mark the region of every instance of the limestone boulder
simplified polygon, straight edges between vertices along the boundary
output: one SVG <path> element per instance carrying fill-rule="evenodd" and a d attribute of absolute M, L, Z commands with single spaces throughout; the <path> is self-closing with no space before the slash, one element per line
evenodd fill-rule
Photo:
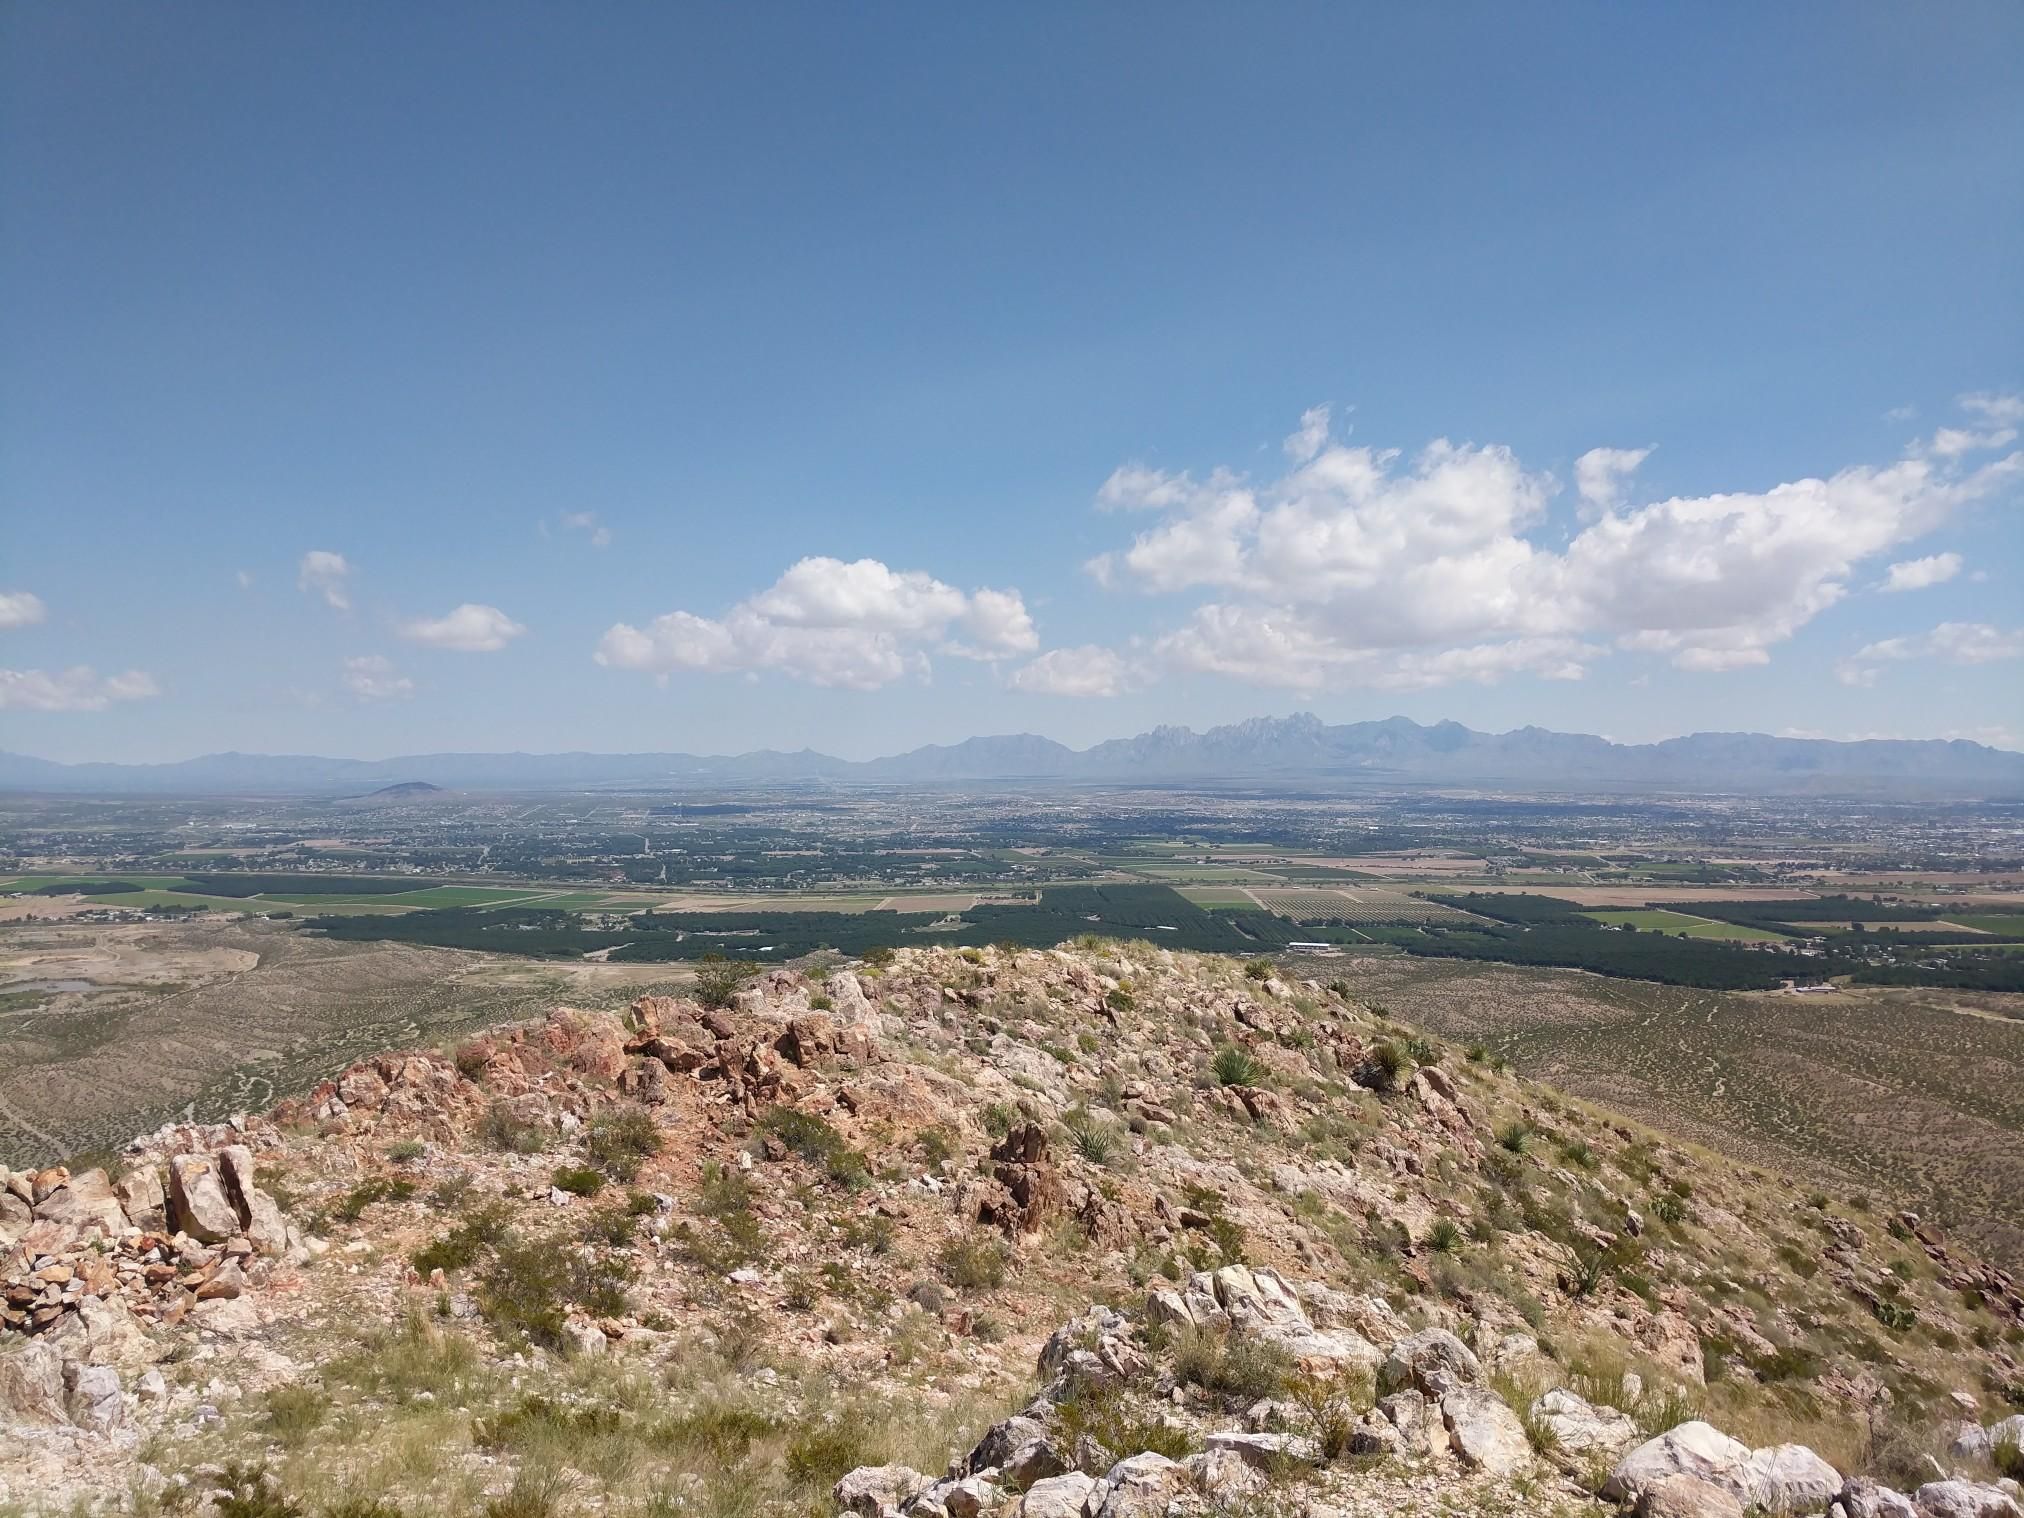
<path fill-rule="evenodd" d="M 62 1357 L 55 1346 L 40 1339 L 24 1339 L 15 1335 L 0 1336 L 0 1429 L 11 1427 L 40 1427 L 61 1426 L 69 1421 L 65 1407 Z"/>
<path fill-rule="evenodd" d="M 2019 1518 L 2020 1509 L 2017 1503 L 1999 1487 L 1963 1480 L 1948 1480 L 1921 1486 L 1913 1496 L 1913 1503 L 1920 1518 Z"/>
<path fill-rule="evenodd" d="M 72 1422 L 82 1429 L 102 1435 L 112 1435 L 126 1427 L 128 1422 L 127 1408 L 118 1371 L 111 1366 L 73 1365 L 65 1373 L 65 1405 Z"/>
<path fill-rule="evenodd" d="M 209 1156 L 183 1153 L 169 1159 L 169 1208 L 172 1227 L 205 1244 L 221 1243 L 239 1232 L 240 1221 L 228 1197 L 222 1177 Z"/>
<path fill-rule="evenodd" d="M 1441 1413 L 1455 1453 L 1465 1466 L 1499 1477 L 1512 1476 L 1530 1468 L 1533 1456 L 1523 1423 L 1495 1392 L 1480 1386 L 1461 1386 L 1441 1398 Z"/>
<path fill-rule="evenodd" d="M 1474 1353 L 1448 1330 L 1438 1328 L 1427 1328 L 1399 1340 L 1380 1366 L 1376 1381 L 1381 1394 L 1412 1387 L 1437 1400 L 1459 1387 L 1478 1385 L 1482 1379 L 1481 1365 Z"/>
<path fill-rule="evenodd" d="M 1529 1412 L 1532 1419 L 1552 1433 L 1557 1449 L 1569 1454 L 1614 1457 L 1637 1442 L 1637 1426 L 1630 1417 L 1617 1409 L 1593 1405 L 1566 1389 L 1554 1389 L 1532 1402 Z"/>
<path fill-rule="evenodd" d="M 1702 1420 L 1690 1420 L 1636 1447 L 1615 1466 L 1602 1489 L 1603 1497 L 1624 1503 L 1639 1499 L 1645 1490 L 1670 1477 L 1680 1474 L 1725 1490 L 1741 1501 L 1752 1491 L 1749 1468 L 1752 1450 Z"/>
<path fill-rule="evenodd" d="M 1866 1478 L 1849 1478 L 1838 1498 L 1847 1518 L 1920 1518 L 1912 1499 L 1903 1494 Z"/>
<path fill-rule="evenodd" d="M 1689 1475 L 1675 1473 L 1661 1478 L 1643 1490 L 1634 1509 L 1638 1518 L 1745 1518 L 1746 1510 L 1741 1501 L 1728 1489 L 1707 1483 Z"/>
<path fill-rule="evenodd" d="M 123 1175 L 113 1188 L 133 1226 L 149 1232 L 163 1232 L 168 1230 L 167 1206 L 160 1170 L 151 1163 L 137 1166 Z"/>
<path fill-rule="evenodd" d="M 52 1190 L 34 1209 L 35 1218 L 76 1229 L 80 1237 L 96 1236 L 115 1240 L 129 1228 L 129 1219 L 104 1169 L 91 1169 L 72 1175 L 66 1182 Z"/>
<path fill-rule="evenodd" d="M 1084 1518 L 1088 1498 L 1097 1483 L 1089 1475 L 1079 1472 L 1069 1472 L 1057 1477 L 1040 1480 L 1028 1488 L 1021 1500 L 1017 1512 L 1020 1518 Z"/>
<path fill-rule="evenodd" d="M 906 1518 L 977 1518 L 986 1513 L 994 1513 L 1004 1499 L 1004 1490 L 996 1483 L 982 1476 L 945 1477 L 924 1488 L 905 1508 Z"/>
<path fill-rule="evenodd" d="M 1841 1492 L 1844 1483 L 1841 1474 L 1811 1449 L 1794 1443 L 1753 1450 L 1747 1468 L 1748 1491 L 1739 1495 L 1768 1514 L 1816 1513 Z"/>
<path fill-rule="evenodd" d="M 1148 1451 L 1121 1460 L 1109 1470 L 1101 1483 L 1090 1492 L 1089 1506 L 1094 1518 L 1165 1518 L 1170 1503 L 1191 1489 L 1192 1478 L 1187 1468 L 1164 1456 Z M 1100 1505 L 1095 1501 L 1100 1488 L 1103 1497 Z"/>
<path fill-rule="evenodd" d="M 840 1478 L 832 1489 L 832 1500 L 840 1511 L 859 1515 L 863 1518 L 897 1518 L 907 1503 L 930 1484 L 928 1477 L 908 1467 L 890 1464 L 876 1467 L 858 1467 Z"/>

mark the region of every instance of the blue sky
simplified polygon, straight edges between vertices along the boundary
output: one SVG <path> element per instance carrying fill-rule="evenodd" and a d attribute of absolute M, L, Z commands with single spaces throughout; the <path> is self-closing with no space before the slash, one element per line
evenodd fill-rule
<path fill-rule="evenodd" d="M 795 6 L 9 6 L 0 21 L 0 746 L 59 759 L 165 760 L 225 748 L 367 756 L 440 749 L 821 749 L 856 757 L 984 732 L 1035 730 L 1078 744 L 1147 727 L 1291 711 L 1541 725 L 1641 739 L 1706 728 L 2023 740 L 2024 100 L 2024 8 L 1962 2 L 1938 6 Z"/>

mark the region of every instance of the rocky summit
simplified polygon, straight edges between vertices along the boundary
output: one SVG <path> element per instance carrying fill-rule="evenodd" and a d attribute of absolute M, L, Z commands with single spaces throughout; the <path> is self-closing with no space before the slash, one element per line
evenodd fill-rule
<path fill-rule="evenodd" d="M 1289 981 L 1268 965 L 1094 941 L 1061 951 L 913 949 L 816 970 L 704 976 L 698 998 L 641 997 L 623 1016 L 571 1009 L 449 1049 L 377 1056 L 264 1114 L 149 1133 L 118 1155 L 0 1179 L 0 1513 L 187 1513 L 239 1518 L 852 1513 L 872 1518 L 1147 1518 L 1152 1515 L 1805 1514 L 1850 1518 L 2018 1518 L 2024 1414 L 2024 1291 L 1883 1194 L 1830 1196 L 1692 1148 L 1508 1074 L 1487 1052 L 1429 1041 L 1341 982 Z"/>

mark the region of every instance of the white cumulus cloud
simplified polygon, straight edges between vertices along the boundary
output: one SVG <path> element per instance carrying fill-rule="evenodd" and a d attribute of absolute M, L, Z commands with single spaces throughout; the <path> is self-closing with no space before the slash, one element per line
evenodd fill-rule
<path fill-rule="evenodd" d="M 1887 592 L 1902 592 L 1927 588 L 1953 579 L 1963 567 L 1963 557 L 1954 551 L 1920 558 L 1896 562 L 1888 566 L 1885 579 L 1879 588 Z"/>
<path fill-rule="evenodd" d="M 584 533 L 592 547 L 601 549 L 610 546 L 612 535 L 608 527 L 603 525 L 594 511 L 564 513 L 560 519 L 563 529 Z"/>
<path fill-rule="evenodd" d="M 1575 465 L 1584 526 L 1559 547 L 1541 531 L 1557 487 L 1549 475 L 1526 468 L 1508 448 L 1437 440 L 1415 454 L 1327 443 L 1278 479 L 1257 482 L 1223 470 L 1205 480 L 1129 466 L 1104 482 L 1097 505 L 1158 510 L 1160 520 L 1086 566 L 1102 585 L 1164 593 L 1201 591 L 1207 598 L 1152 647 L 1174 665 L 1295 688 L 1342 686 L 1412 687 L 1525 673 L 1569 679 L 1610 648 L 1663 656 L 1682 669 L 1713 672 L 1768 663 L 1772 649 L 1846 594 L 1860 567 L 1940 526 L 1963 503 L 1994 494 L 2024 477 L 2024 453 L 1976 463 L 1922 445 L 1900 460 L 1752 489 L 1626 506 L 1622 483 L 1650 450 L 1593 449 Z M 1982 397 L 1980 415 L 2002 415 L 2005 400 Z"/>
<path fill-rule="evenodd" d="M 42 622 L 46 615 L 46 607 L 39 597 L 29 591 L 0 592 L 0 630 L 17 628 Z"/>
<path fill-rule="evenodd" d="M 1584 504 L 1597 513 L 1614 510 L 1621 502 L 1624 483 L 1651 453 L 1651 449 L 1627 449 L 1599 447 L 1582 454 L 1575 463 L 1577 492 Z"/>
<path fill-rule="evenodd" d="M 1130 668 L 1126 659 L 1116 651 L 1093 645 L 1053 649 L 1016 670 L 1009 679 L 1013 688 L 1030 693 L 1082 697 L 1105 697 L 1117 695 L 1128 687 Z"/>
<path fill-rule="evenodd" d="M 39 670 L 0 670 L 0 709 L 8 708 L 49 712 L 98 711 L 114 703 L 155 697 L 160 691 L 151 676 L 137 670 L 101 677 L 89 666 L 79 665 L 54 674 Z"/>
<path fill-rule="evenodd" d="M 678 609 L 657 617 L 643 629 L 621 622 L 607 630 L 593 655 L 600 664 L 663 676 L 681 669 L 719 673 L 775 671 L 813 684 L 870 690 L 911 674 L 927 674 L 931 652 L 989 661 L 1032 653 L 1038 646 L 1037 632 L 1017 590 L 981 589 L 968 594 L 921 571 L 897 571 L 878 561 L 809 557 L 796 562 L 771 586 L 738 603 L 718 619 Z"/>
<path fill-rule="evenodd" d="M 386 657 L 378 655 L 350 657 L 343 661 L 342 682 L 346 690 L 361 701 L 404 699 L 413 695 L 416 686 L 411 679 L 400 674 Z"/>
<path fill-rule="evenodd" d="M 401 636 L 411 641 L 443 649 L 467 652 L 493 652 L 504 648 L 511 640 L 524 634 L 527 629 L 497 608 L 486 604 L 463 603 L 442 617 L 413 619 L 402 623 L 399 629 Z"/>
<path fill-rule="evenodd" d="M 300 559 L 298 569 L 298 586 L 303 592 L 318 594 L 331 608 L 342 611 L 350 609 L 349 583 L 352 567 L 341 553 L 319 549 L 307 552 Z"/>
<path fill-rule="evenodd" d="M 1931 659 L 1962 665 L 1978 665 L 2024 657 L 2024 628 L 2003 628 L 1987 623 L 1945 622 L 1924 633 L 1871 642 L 1838 667 L 1837 674 L 1845 685 L 1872 686 L 1881 665 L 1912 660 Z"/>

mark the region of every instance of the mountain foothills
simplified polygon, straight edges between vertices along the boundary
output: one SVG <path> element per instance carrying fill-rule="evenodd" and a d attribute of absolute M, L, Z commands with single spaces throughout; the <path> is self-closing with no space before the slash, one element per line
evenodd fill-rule
<path fill-rule="evenodd" d="M 2024 756 L 1966 740 L 1870 740 L 1847 742 L 1745 733 L 1701 733 L 1651 744 L 1626 744 L 1532 727 L 1491 735 L 1448 721 L 1426 726 L 1402 717 L 1332 726 L 1307 713 L 1219 726 L 1202 733 L 1170 725 L 1079 751 L 1035 734 L 981 737 L 861 762 L 808 751 L 709 756 L 684 753 L 426 754 L 376 761 L 223 753 L 167 764 L 61 763 L 0 753 L 0 787 L 103 793 L 314 792 L 343 787 L 422 784 L 483 789 L 536 789 L 627 784 L 738 784 L 815 781 L 881 783 L 1012 780 L 1128 782 L 1150 779 L 1283 779 L 1302 783 L 1495 782 L 1541 786 L 1748 791 L 1902 790 L 1919 792 L 2024 794 Z"/>
<path fill-rule="evenodd" d="M 1880 1196 L 1812 1191 L 1777 1172 L 1724 1161 L 1509 1073 L 1489 1051 L 1424 1038 L 1345 982 L 1285 978 L 1272 965 L 1094 939 L 1061 949 L 917 947 L 810 970 L 706 967 L 684 995 L 640 995 L 621 1013 L 566 1009 L 449 1047 L 368 1057 L 267 1113 L 165 1127 L 112 1154 L 0 1180 L 0 1512 L 194 1514 L 223 1518 L 556 1518 L 579 1514 L 901 1518 L 1432 1518 L 1432 1514 L 2017 1518 L 2024 1411 L 2024 1294 L 2015 1280 Z"/>

